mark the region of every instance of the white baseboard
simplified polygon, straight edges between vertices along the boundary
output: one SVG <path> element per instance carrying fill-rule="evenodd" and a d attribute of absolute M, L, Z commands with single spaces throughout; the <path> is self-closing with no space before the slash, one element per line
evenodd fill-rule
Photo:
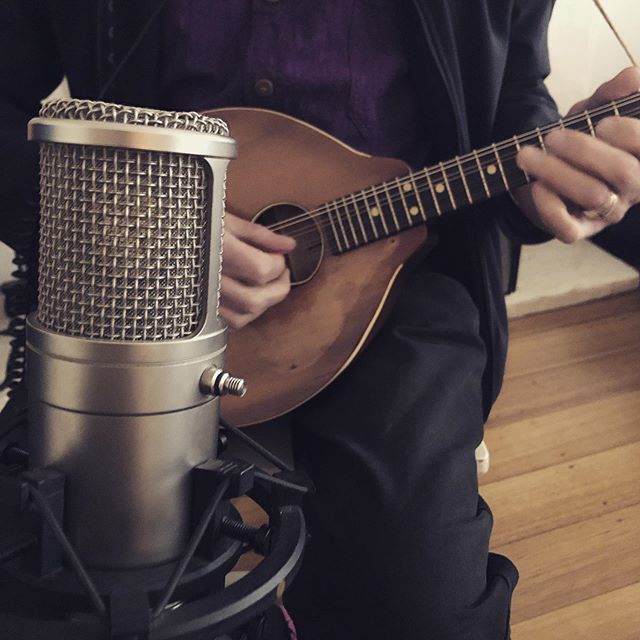
<path fill-rule="evenodd" d="M 509 318 L 513 318 L 543 311 L 565 307 L 635 289 L 640 285 L 640 274 L 630 266 L 609 254 L 590 242 L 584 240 L 569 246 L 555 240 L 544 244 L 523 247 L 520 265 L 517 290 L 506 298 Z"/>

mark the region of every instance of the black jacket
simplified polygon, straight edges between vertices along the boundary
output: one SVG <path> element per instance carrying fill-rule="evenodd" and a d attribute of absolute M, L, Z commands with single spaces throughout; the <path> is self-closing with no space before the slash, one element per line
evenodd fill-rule
<path fill-rule="evenodd" d="M 107 101 L 161 108 L 159 88 L 160 29 L 158 20 L 147 21 L 159 5 L 158 0 L 2 0 L 0 12 L 0 239 L 15 247 L 35 228 L 36 150 L 25 142 L 26 122 L 38 111 L 39 101 L 50 93 L 66 74 L 73 97 L 96 98 L 133 43 L 140 41 L 103 97 Z M 549 71 L 546 36 L 553 0 L 403 0 L 406 8 L 406 26 L 413 73 L 429 123 L 434 153 L 442 160 L 558 119 L 558 112 L 543 83 Z M 482 334 L 490 354 L 485 377 L 486 407 L 495 399 L 502 380 L 506 350 L 507 328 L 504 305 L 498 225 L 519 242 L 536 242 L 548 237 L 533 227 L 506 196 L 443 221 L 434 262 L 465 284 L 481 312 Z"/>

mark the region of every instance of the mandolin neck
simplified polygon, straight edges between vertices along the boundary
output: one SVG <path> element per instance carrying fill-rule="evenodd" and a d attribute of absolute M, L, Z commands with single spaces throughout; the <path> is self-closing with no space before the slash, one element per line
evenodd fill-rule
<path fill-rule="evenodd" d="M 564 128 L 582 131 L 595 136 L 597 123 L 608 116 L 640 117 L 640 92 L 558 121 L 552 124 L 469 153 L 373 186 L 326 203 L 317 211 L 329 219 L 325 226 L 332 253 L 339 254 L 395 234 L 469 205 L 480 203 L 528 183 L 532 179 L 516 166 L 516 155 L 523 145 L 533 145 L 545 150 L 544 136 L 553 129 Z"/>

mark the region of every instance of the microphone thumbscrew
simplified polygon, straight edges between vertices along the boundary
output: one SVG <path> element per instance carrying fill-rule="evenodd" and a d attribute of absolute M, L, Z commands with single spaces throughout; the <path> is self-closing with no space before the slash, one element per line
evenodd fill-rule
<path fill-rule="evenodd" d="M 227 395 L 231 395 L 239 397 L 243 397 L 248 389 L 245 380 L 241 378 L 232 376 L 221 369 L 213 367 L 209 367 L 203 373 L 200 380 L 200 388 L 203 393 L 216 397 Z"/>

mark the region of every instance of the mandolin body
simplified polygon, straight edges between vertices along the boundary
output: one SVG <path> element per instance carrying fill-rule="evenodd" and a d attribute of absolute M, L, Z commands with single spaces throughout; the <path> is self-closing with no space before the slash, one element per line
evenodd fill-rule
<path fill-rule="evenodd" d="M 244 398 L 224 397 L 221 411 L 226 419 L 239 426 L 254 424 L 282 415 L 314 396 L 339 375 L 357 355 L 373 332 L 404 264 L 427 240 L 426 226 L 422 225 L 335 256 L 325 250 L 316 272 L 302 284 L 293 286 L 287 298 L 241 330 L 229 332 L 225 369 L 247 380 L 248 391 Z M 238 144 L 238 158 L 230 164 L 228 172 L 226 210 L 247 220 L 258 220 L 260 213 L 278 203 L 291 203 L 308 211 L 334 199 L 409 172 L 409 167 L 400 160 L 372 157 L 356 151 L 316 128 L 296 119 L 270 111 L 246 108 L 229 108 L 206 112 L 228 122 L 231 134 Z"/>

